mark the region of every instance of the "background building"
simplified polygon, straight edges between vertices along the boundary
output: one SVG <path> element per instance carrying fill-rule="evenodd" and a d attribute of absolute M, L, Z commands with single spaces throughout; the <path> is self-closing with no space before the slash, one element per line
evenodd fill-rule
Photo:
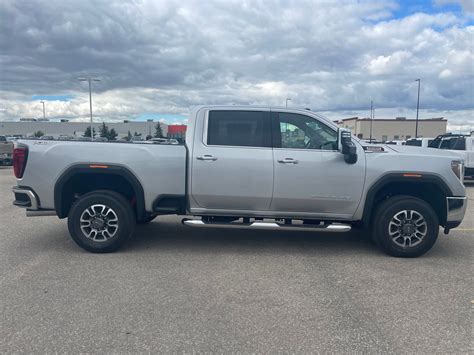
<path fill-rule="evenodd" d="M 376 119 L 372 120 L 372 138 L 380 141 L 397 140 L 404 140 L 415 137 L 416 123 L 416 119 L 407 119 L 404 117 L 398 117 L 394 119 Z M 443 118 L 433 118 L 429 119 L 418 119 L 418 137 L 436 137 L 437 135 L 446 133 L 447 127 L 447 120 Z M 341 120 L 335 122 L 341 127 L 347 128 L 351 130 L 353 134 L 363 139 L 369 139 L 371 122 L 370 118 L 362 118 L 354 117 Z"/>
<path fill-rule="evenodd" d="M 24 121 L 8 121 L 0 122 L 0 135 L 22 135 L 23 137 L 32 136 L 37 131 L 41 131 L 47 136 L 53 136 L 55 139 L 61 135 L 68 135 L 78 137 L 82 137 L 87 128 L 91 126 L 89 122 L 74 122 L 63 120 L 60 122 L 22 120 Z M 155 131 L 155 127 L 159 122 L 151 120 L 143 122 L 137 121 L 109 122 L 105 122 L 109 129 L 114 129 L 118 134 L 118 139 L 127 136 L 129 131 L 133 136 L 135 132 L 141 134 L 144 138 L 148 135 L 154 135 Z M 93 126 L 97 135 L 99 134 L 99 129 L 103 122 L 94 122 Z M 160 123 L 164 137 L 168 132 L 168 124 Z"/>

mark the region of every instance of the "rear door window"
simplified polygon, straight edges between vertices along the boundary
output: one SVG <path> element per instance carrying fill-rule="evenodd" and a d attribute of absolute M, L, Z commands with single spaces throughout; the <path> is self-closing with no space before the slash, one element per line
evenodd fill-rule
<path fill-rule="evenodd" d="M 263 147 L 271 147 L 271 128 L 270 113 L 265 111 L 249 111 L 214 110 L 209 111 L 208 122 L 207 145 L 232 146 Z"/>

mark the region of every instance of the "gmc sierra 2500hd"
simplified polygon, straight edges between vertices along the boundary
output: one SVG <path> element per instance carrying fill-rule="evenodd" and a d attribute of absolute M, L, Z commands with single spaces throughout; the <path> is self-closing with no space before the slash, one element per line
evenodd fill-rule
<path fill-rule="evenodd" d="M 446 232 L 460 224 L 464 216 L 467 202 L 463 180 L 463 162 L 451 153 L 440 150 L 424 150 L 414 147 L 378 145 L 364 145 L 347 130 L 339 128 L 329 120 L 308 110 L 278 109 L 265 107 L 201 106 L 191 110 L 185 146 L 90 142 L 32 141 L 23 140 L 16 143 L 14 151 L 14 172 L 18 180 L 14 189 L 15 205 L 25 208 L 28 216 L 49 215 L 67 218 L 70 234 L 78 245 L 91 252 L 111 252 L 120 247 L 132 234 L 136 223 L 147 223 L 158 215 L 173 214 L 186 216 L 182 223 L 193 227 L 209 226 L 337 232 L 349 231 L 353 226 L 364 227 L 381 249 L 392 256 L 413 257 L 426 253 L 437 240 L 440 225 Z"/>

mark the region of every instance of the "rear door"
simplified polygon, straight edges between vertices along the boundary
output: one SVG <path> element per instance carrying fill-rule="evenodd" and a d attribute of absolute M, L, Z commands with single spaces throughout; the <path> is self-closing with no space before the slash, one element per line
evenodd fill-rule
<path fill-rule="evenodd" d="M 274 163 L 275 173 L 273 198 L 271 206 L 271 211 L 282 212 L 298 215 L 308 214 L 312 216 L 350 218 L 355 212 L 361 199 L 365 178 L 365 156 L 358 145 L 358 161 L 354 164 L 347 164 L 344 160 L 343 154 L 338 151 L 338 131 L 328 126 L 323 122 L 307 115 L 284 112 L 272 112 L 274 140 Z"/>
<path fill-rule="evenodd" d="M 196 212 L 207 210 L 234 211 L 248 210 L 253 211 L 265 211 L 269 209 L 272 196 L 273 178 L 273 153 L 271 145 L 271 122 L 269 110 L 234 110 L 230 109 L 214 110 L 206 111 L 203 124 L 196 127 L 191 164 L 191 211 Z"/>

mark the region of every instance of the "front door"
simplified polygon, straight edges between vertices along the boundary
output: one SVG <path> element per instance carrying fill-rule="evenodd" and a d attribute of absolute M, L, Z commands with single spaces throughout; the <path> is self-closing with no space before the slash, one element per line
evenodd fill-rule
<path fill-rule="evenodd" d="M 243 110 L 209 110 L 205 115 L 201 130 L 204 134 L 197 133 L 194 141 L 193 156 L 191 162 L 192 179 L 191 184 L 192 212 L 213 210 L 240 211 L 265 211 L 269 209 L 272 195 L 273 179 L 273 153 L 271 145 L 271 122 L 269 110 L 260 111 L 256 110 L 249 111 Z"/>
<path fill-rule="evenodd" d="M 272 120 L 274 136 L 274 166 L 275 172 L 273 197 L 271 207 L 271 211 L 308 214 L 318 217 L 336 216 L 342 218 L 349 218 L 355 213 L 361 198 L 365 177 L 365 155 L 360 151 L 357 163 L 353 164 L 346 164 L 343 156 L 338 150 L 338 136 L 337 131 L 320 120 L 308 115 L 280 112 L 272 112 Z"/>

